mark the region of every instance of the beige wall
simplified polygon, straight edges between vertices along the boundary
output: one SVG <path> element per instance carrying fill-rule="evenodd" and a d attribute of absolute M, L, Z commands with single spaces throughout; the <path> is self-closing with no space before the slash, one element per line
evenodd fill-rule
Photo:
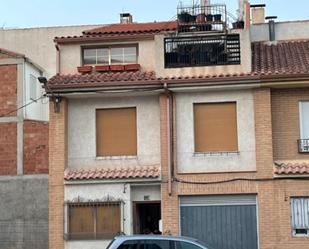
<path fill-rule="evenodd" d="M 68 151 L 69 160 L 68 165 L 73 168 L 90 168 L 132 166 L 147 166 L 160 164 L 160 129 L 159 96 L 147 96 L 145 97 L 101 97 L 85 99 L 70 99 L 69 103 L 68 124 L 68 142 L 69 146 Z M 137 107 L 137 156 L 123 157 L 96 157 L 96 127 L 95 110 L 102 108 L 121 108 L 124 107 Z"/>
<path fill-rule="evenodd" d="M 34 62 L 42 67 L 46 70 L 45 74 L 49 77 L 53 76 L 56 72 L 56 51 L 54 41 L 53 42 L 54 37 L 78 35 L 76 36 L 82 35 L 82 31 L 97 27 L 99 25 L 81 25 L 79 26 L 48 27 L 35 28 L 17 29 L 0 29 L 0 48 L 7 49 L 16 52 L 24 54 L 28 57 Z"/>
<path fill-rule="evenodd" d="M 254 106 L 252 90 L 244 90 L 240 91 L 203 92 L 189 93 L 176 93 L 176 120 L 177 142 L 177 169 L 179 173 L 233 172 L 246 171 L 256 171 L 255 148 Z M 194 148 L 194 126 L 193 103 L 215 103 L 218 102 L 237 102 L 237 124 L 238 146 L 238 153 L 222 153 L 195 153 Z"/>

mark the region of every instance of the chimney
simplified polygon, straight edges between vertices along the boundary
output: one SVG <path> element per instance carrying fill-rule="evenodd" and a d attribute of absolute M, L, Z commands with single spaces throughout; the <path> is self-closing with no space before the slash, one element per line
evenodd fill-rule
<path fill-rule="evenodd" d="M 277 16 L 268 16 L 264 19 L 269 20 L 268 22 L 269 26 L 269 39 L 270 41 L 274 41 L 276 40 L 275 33 L 275 19 L 277 19 Z"/>
<path fill-rule="evenodd" d="M 126 24 L 133 23 L 133 16 L 129 13 L 121 13 L 120 16 L 120 23 L 122 24 Z"/>
<path fill-rule="evenodd" d="M 265 22 L 265 9 L 266 5 L 264 4 L 252 4 L 254 5 L 250 5 L 251 9 L 252 23 L 253 24 L 260 24 Z"/>

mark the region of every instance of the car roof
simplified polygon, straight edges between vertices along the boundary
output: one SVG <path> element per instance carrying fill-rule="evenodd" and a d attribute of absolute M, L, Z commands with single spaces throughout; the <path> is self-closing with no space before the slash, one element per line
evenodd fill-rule
<path fill-rule="evenodd" d="M 137 240 L 148 239 L 157 240 L 161 239 L 166 240 L 172 240 L 185 241 L 198 242 L 198 240 L 193 238 L 181 236 L 177 236 L 161 235 L 119 235 L 121 236 L 116 236 L 115 239 L 126 240 Z"/>

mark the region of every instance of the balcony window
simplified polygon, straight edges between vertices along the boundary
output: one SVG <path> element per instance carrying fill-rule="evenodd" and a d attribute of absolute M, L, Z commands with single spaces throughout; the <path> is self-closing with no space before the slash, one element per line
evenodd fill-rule
<path fill-rule="evenodd" d="M 83 51 L 83 64 L 86 65 L 94 65 L 101 64 L 105 65 L 118 64 L 132 64 L 137 63 L 137 47 L 135 46 L 128 46 L 126 47 L 116 47 L 94 48 L 84 48 Z"/>
<path fill-rule="evenodd" d="M 309 101 L 302 101 L 299 103 L 300 117 L 300 138 L 298 142 L 299 152 L 303 153 L 308 152 L 309 152 Z"/>

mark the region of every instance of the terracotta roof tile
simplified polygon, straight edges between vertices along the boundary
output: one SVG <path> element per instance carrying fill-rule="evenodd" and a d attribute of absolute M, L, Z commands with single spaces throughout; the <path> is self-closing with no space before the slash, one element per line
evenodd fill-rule
<path fill-rule="evenodd" d="M 177 26 L 177 22 L 173 21 L 169 21 L 165 22 L 161 22 L 141 23 L 117 24 L 113 24 L 100 27 L 89 30 L 83 32 L 83 34 L 110 34 L 131 33 L 155 33 L 163 31 L 172 31 L 176 30 Z"/>
<path fill-rule="evenodd" d="M 61 75 L 57 75 L 51 78 L 48 82 L 48 87 L 52 89 L 53 88 L 87 87 L 100 86 L 104 86 L 113 85 L 117 82 L 117 85 L 127 85 L 131 82 L 136 82 L 141 84 L 145 84 L 146 82 L 153 81 L 157 81 L 157 79 L 154 72 L 147 72 L 138 71 L 134 72 L 115 72 L 99 73 L 83 74 Z"/>
<path fill-rule="evenodd" d="M 64 175 L 64 179 L 68 181 L 75 180 L 99 180 L 112 179 L 116 179 L 151 178 L 156 178 L 160 177 L 160 171 L 159 166 L 137 166 L 135 167 L 122 168 L 104 169 L 89 169 L 67 170 Z"/>
<path fill-rule="evenodd" d="M 278 175 L 287 174 L 309 174 L 309 161 L 292 161 L 286 160 L 288 161 L 276 161 L 275 164 L 274 173 Z"/>
<path fill-rule="evenodd" d="M 275 44 L 268 43 L 262 42 L 252 43 L 252 72 L 262 75 L 267 74 L 300 74 L 309 72 L 309 40 L 300 40 L 298 41 L 282 41 Z"/>

